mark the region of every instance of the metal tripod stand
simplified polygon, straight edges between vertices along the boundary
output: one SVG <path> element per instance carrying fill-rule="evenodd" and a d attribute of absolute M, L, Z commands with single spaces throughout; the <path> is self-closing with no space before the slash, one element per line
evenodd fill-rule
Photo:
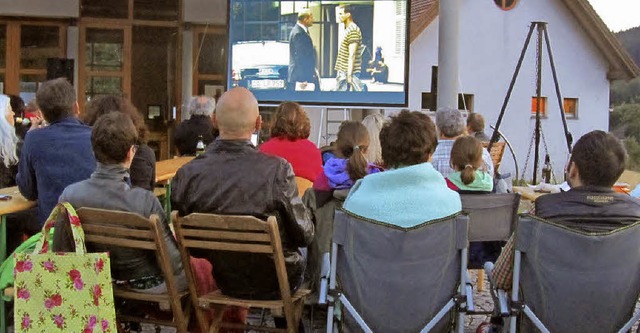
<path fill-rule="evenodd" d="M 555 90 L 561 116 L 568 151 L 571 152 L 573 139 L 571 134 L 568 129 L 558 80 L 548 35 L 546 22 L 532 22 L 511 81 L 505 98 L 489 144 L 488 149 L 490 151 L 493 144 L 499 140 L 499 129 L 519 73 L 531 39 L 534 31 L 537 31 L 536 86 L 536 118 L 534 135 L 535 135 L 534 165 L 533 176 L 533 184 L 537 183 L 537 170 L 538 172 L 541 120 L 540 116 L 541 96 L 542 64 L 542 49 L 543 37 L 545 43 L 555 86 Z"/>

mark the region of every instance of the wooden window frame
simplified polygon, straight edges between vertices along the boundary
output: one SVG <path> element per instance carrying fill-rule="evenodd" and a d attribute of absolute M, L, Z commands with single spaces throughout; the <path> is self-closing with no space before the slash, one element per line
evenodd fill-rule
<path fill-rule="evenodd" d="M 48 69 L 22 69 L 20 61 L 21 39 L 21 34 L 22 26 L 40 26 L 59 27 L 58 46 L 58 57 L 62 58 L 66 57 L 67 43 L 67 34 L 66 30 L 69 25 L 68 21 L 62 20 L 49 20 L 27 19 L 22 18 L 20 19 L 0 19 L 0 25 L 6 25 L 6 41 L 5 68 L 0 68 L 0 73 L 4 75 L 4 94 L 9 94 L 18 95 L 20 92 L 20 75 L 46 75 Z"/>
<path fill-rule="evenodd" d="M 540 96 L 541 100 L 540 117 L 543 118 L 547 118 L 547 114 L 548 100 L 546 96 Z M 535 118 L 536 116 L 536 105 L 535 105 L 537 98 L 536 96 L 532 96 L 530 106 L 530 110 L 531 118 Z"/>
<path fill-rule="evenodd" d="M 568 98 L 564 98 L 563 101 L 563 106 L 565 114 L 565 118 L 570 119 L 577 119 L 578 117 L 579 102 L 579 98 L 575 97 L 572 97 Z M 573 112 L 568 112 L 567 109 L 567 102 L 569 102 L 573 103 Z"/>

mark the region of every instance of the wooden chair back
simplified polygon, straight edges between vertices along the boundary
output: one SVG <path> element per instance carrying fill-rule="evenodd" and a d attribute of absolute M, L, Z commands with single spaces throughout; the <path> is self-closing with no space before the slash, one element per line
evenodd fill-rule
<path fill-rule="evenodd" d="M 285 264 L 283 250 L 277 221 L 275 217 L 271 216 L 265 221 L 252 216 L 206 214 L 200 213 L 193 213 L 181 218 L 175 210 L 172 214 L 172 220 L 175 225 L 175 230 L 184 263 L 188 261 L 189 249 L 202 249 L 207 250 L 270 254 L 273 258 L 281 295 L 281 301 L 267 301 L 263 302 L 237 299 L 222 295 L 218 292 L 213 295 L 205 295 L 199 298 L 191 282 L 189 287 L 194 303 L 198 308 L 196 314 L 200 317 L 200 305 L 204 304 L 225 305 L 243 305 L 249 307 L 274 307 L 269 305 L 279 303 L 279 307 L 284 309 L 289 329 L 291 329 L 294 319 L 299 320 L 299 315 L 295 314 L 294 303 L 300 303 L 297 294 L 292 298 Z M 188 281 L 194 281 L 192 271 L 187 270 Z M 203 322 L 203 318 L 198 318 L 198 322 Z M 301 310 L 304 300 L 299 305 Z"/>
<path fill-rule="evenodd" d="M 114 287 L 114 297 L 142 301 L 169 303 L 173 312 L 174 318 L 171 322 L 164 321 L 146 320 L 142 318 L 123 316 L 118 316 L 121 320 L 143 322 L 149 322 L 165 324 L 177 327 L 178 332 L 187 332 L 188 316 L 183 311 L 180 299 L 187 294 L 178 291 L 176 282 L 167 247 L 163 240 L 163 235 L 160 218 L 156 215 L 147 218 L 135 213 L 82 207 L 77 210 L 85 236 L 85 242 L 89 248 L 93 244 L 99 244 L 106 247 L 120 247 L 154 251 L 167 286 L 167 294 L 161 295 L 144 294 L 121 288 Z"/>
<path fill-rule="evenodd" d="M 494 170 L 497 172 L 501 163 L 501 161 L 503 157 L 506 145 L 506 143 L 504 142 L 496 142 L 492 145 L 490 153 L 492 161 L 494 166 Z M 489 142 L 483 142 L 482 144 L 485 149 L 489 146 Z"/>
<path fill-rule="evenodd" d="M 298 196 L 301 197 L 303 196 L 307 189 L 311 188 L 313 186 L 313 182 L 305 178 L 299 177 L 297 176 L 295 177 L 298 190 Z"/>

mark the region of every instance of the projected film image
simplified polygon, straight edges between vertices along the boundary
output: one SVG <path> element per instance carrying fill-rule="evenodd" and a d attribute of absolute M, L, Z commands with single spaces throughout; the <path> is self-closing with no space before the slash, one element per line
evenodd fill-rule
<path fill-rule="evenodd" d="M 408 52 L 406 48 L 408 7 L 407 0 L 343 1 L 297 1 L 229 0 L 229 87 L 243 86 L 251 90 L 261 103 L 278 103 L 287 99 L 309 104 L 344 105 L 378 105 L 401 106 L 406 105 Z"/>

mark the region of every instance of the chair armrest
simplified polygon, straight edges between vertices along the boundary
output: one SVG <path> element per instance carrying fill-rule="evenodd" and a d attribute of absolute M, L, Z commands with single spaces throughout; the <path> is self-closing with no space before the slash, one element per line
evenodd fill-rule
<path fill-rule="evenodd" d="M 327 300 L 328 290 L 328 285 L 330 273 L 331 264 L 330 263 L 330 253 L 324 253 L 321 260 L 320 278 L 319 291 L 319 297 L 318 304 L 326 304 Z"/>
<path fill-rule="evenodd" d="M 509 299 L 507 294 L 505 290 L 499 289 L 497 291 L 498 304 L 499 308 L 499 312 L 502 317 L 508 317 L 510 314 L 509 307 L 508 309 Z"/>
<path fill-rule="evenodd" d="M 506 291 L 501 289 L 495 289 L 495 285 L 492 273 L 494 266 L 493 262 L 486 262 L 484 265 L 484 270 L 488 277 L 490 283 L 490 287 L 493 295 L 494 288 L 496 293 L 494 297 L 497 298 L 497 305 L 499 313 L 502 317 L 506 317 L 510 315 L 509 306 L 509 299 Z"/>

